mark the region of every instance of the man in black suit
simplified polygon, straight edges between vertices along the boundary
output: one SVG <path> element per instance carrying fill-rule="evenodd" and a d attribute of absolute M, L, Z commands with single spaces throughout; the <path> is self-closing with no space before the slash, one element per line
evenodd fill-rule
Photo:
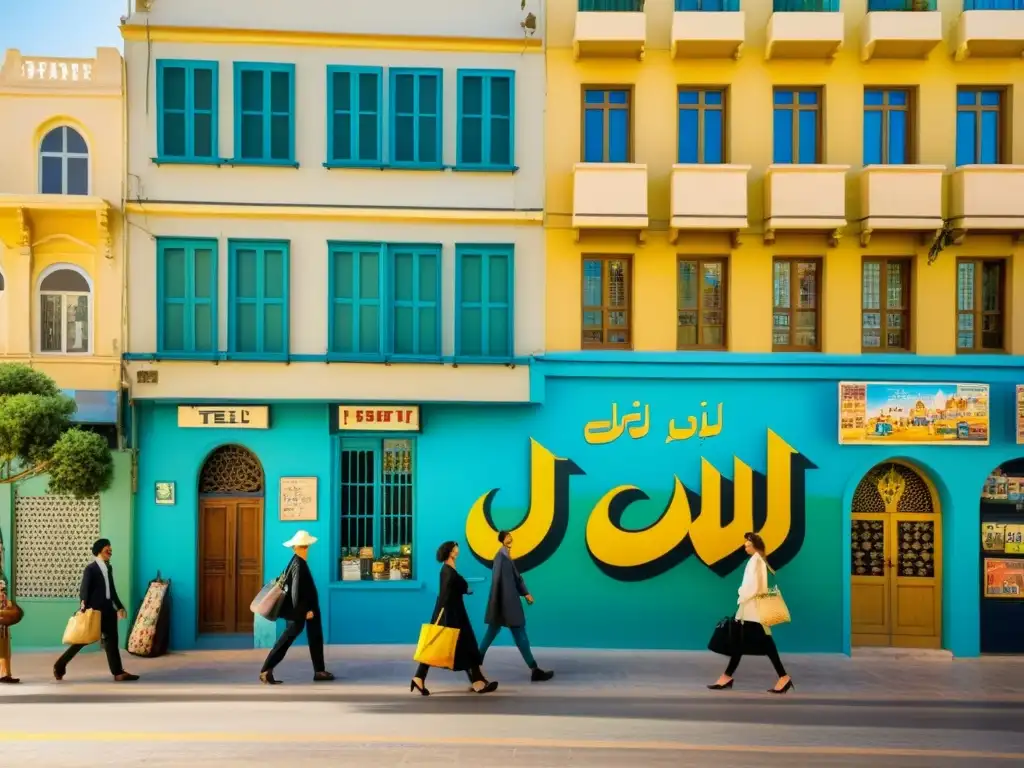
<path fill-rule="evenodd" d="M 93 609 L 99 612 L 101 617 L 101 643 L 104 648 L 110 672 L 119 683 L 138 680 L 139 676 L 125 672 L 120 659 L 117 622 L 126 618 L 127 614 L 117 594 L 110 564 L 112 549 L 109 539 L 100 539 L 94 543 L 92 550 L 95 560 L 84 569 L 80 592 L 81 610 Z M 67 665 L 84 646 L 75 644 L 69 647 L 53 666 L 53 673 L 56 680 L 61 681 L 66 673 Z"/>

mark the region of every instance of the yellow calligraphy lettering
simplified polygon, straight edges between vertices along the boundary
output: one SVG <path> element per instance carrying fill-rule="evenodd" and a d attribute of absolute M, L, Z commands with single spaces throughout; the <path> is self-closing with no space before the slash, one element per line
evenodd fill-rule
<path fill-rule="evenodd" d="M 715 424 L 709 426 L 708 419 L 708 415 L 705 411 L 701 415 L 701 428 L 699 434 L 700 438 L 714 437 L 721 433 L 723 425 L 723 403 L 717 403 L 717 420 Z M 702 408 L 707 406 L 707 402 L 701 402 Z"/>
<path fill-rule="evenodd" d="M 623 433 L 628 417 L 619 423 L 617 416 L 617 404 L 613 403 L 611 421 L 596 421 L 588 422 L 584 427 L 585 440 L 591 444 L 607 444 L 613 442 Z"/>
<path fill-rule="evenodd" d="M 623 423 L 626 423 L 626 419 L 633 421 L 641 421 L 641 425 L 636 427 L 632 426 L 629 427 L 629 434 L 632 439 L 639 439 L 645 437 L 649 431 L 650 425 L 650 404 L 644 406 L 644 412 L 642 417 L 638 414 L 627 416 Z M 640 401 L 634 401 L 633 407 L 638 408 L 640 405 Z"/>
<path fill-rule="evenodd" d="M 695 435 L 698 429 L 697 419 L 693 416 L 688 416 L 689 426 L 687 429 L 682 429 L 676 428 L 674 419 L 670 420 L 668 430 L 669 434 L 665 439 L 666 444 L 676 441 L 686 440 Z"/>

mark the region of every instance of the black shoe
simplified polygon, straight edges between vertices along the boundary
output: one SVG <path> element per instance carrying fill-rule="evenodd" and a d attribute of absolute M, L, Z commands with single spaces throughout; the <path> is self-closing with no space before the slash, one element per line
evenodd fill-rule
<path fill-rule="evenodd" d="M 730 679 L 729 681 L 723 684 L 712 684 L 707 686 L 708 689 L 713 690 L 727 690 L 733 688 L 734 680 Z"/>
<path fill-rule="evenodd" d="M 0 678 L 0 684 L 19 684 L 21 679 L 15 678 L 9 675 Z"/>
<path fill-rule="evenodd" d="M 531 670 L 531 682 L 543 682 L 551 680 L 554 676 L 554 671 L 547 671 L 536 667 Z"/>
<path fill-rule="evenodd" d="M 430 694 L 429 690 L 414 680 L 410 680 L 410 692 L 417 691 L 423 696 L 429 696 Z"/>
<path fill-rule="evenodd" d="M 329 671 L 321 671 L 315 673 L 313 678 L 314 682 L 318 682 L 333 681 L 337 678 Z"/>
<path fill-rule="evenodd" d="M 53 675 L 56 681 L 61 681 L 66 674 L 66 670 L 54 665 L 53 670 Z"/>
<path fill-rule="evenodd" d="M 796 688 L 792 680 L 790 680 L 780 689 L 775 689 L 777 688 L 770 689 L 769 688 L 767 692 L 778 695 L 785 694 L 790 690 Z"/>
<path fill-rule="evenodd" d="M 490 681 L 482 688 L 478 690 L 477 689 L 473 689 L 475 693 L 480 694 L 486 694 L 491 693 L 497 690 L 500 684 L 496 681 Z"/>
<path fill-rule="evenodd" d="M 136 681 L 140 679 L 138 675 L 133 674 L 125 672 L 119 674 L 114 676 L 114 680 L 117 682 L 131 682 Z"/>
<path fill-rule="evenodd" d="M 269 672 L 262 672 L 259 678 L 261 682 L 268 685 L 272 685 L 281 684 L 282 681 L 279 681 L 274 678 L 272 672 L 268 671 Z"/>

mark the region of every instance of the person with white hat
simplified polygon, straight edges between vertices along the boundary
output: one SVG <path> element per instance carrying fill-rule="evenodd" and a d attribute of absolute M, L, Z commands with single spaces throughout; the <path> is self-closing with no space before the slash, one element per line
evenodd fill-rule
<path fill-rule="evenodd" d="M 266 684 L 277 684 L 282 682 L 274 678 L 273 671 L 284 658 L 291 645 L 305 627 L 309 650 L 314 669 L 314 682 L 335 680 L 334 675 L 325 669 L 323 632 L 318 593 L 307 559 L 309 547 L 318 540 L 303 529 L 283 545 L 292 549 L 294 553 L 280 580 L 285 587 L 285 595 L 279 616 L 287 621 L 286 629 L 278 639 L 268 656 L 261 670 L 260 681 Z"/>

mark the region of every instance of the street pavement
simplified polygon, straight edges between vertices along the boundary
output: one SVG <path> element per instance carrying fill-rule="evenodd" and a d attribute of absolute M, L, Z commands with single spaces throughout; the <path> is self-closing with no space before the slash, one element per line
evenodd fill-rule
<path fill-rule="evenodd" d="M 408 692 L 411 647 L 329 647 L 328 663 L 339 679 L 332 683 L 313 683 L 306 648 L 295 647 L 278 672 L 285 684 L 269 688 L 256 682 L 262 651 L 176 653 L 154 660 L 126 657 L 126 667 L 144 677 L 138 683 L 111 683 L 101 653 L 81 654 L 60 684 L 49 674 L 55 654 L 15 654 L 14 666 L 24 685 L 0 688 L 0 766 L 152 765 L 157 766 L 320 766 L 347 760 L 386 766 L 794 766 L 973 766 L 1021 764 L 1024 757 L 1024 662 L 1001 660 L 852 659 L 819 654 L 785 658 L 798 688 L 784 697 L 764 692 L 775 680 L 765 659 L 747 658 L 739 669 L 735 691 L 713 692 L 703 687 L 719 674 L 724 660 L 707 653 L 538 651 L 538 658 L 557 672 L 553 682 L 532 685 L 514 648 L 492 648 L 485 671 L 502 685 L 492 696 L 471 695 L 464 675 L 434 670 L 427 682 L 434 695 L 425 698 Z"/>

